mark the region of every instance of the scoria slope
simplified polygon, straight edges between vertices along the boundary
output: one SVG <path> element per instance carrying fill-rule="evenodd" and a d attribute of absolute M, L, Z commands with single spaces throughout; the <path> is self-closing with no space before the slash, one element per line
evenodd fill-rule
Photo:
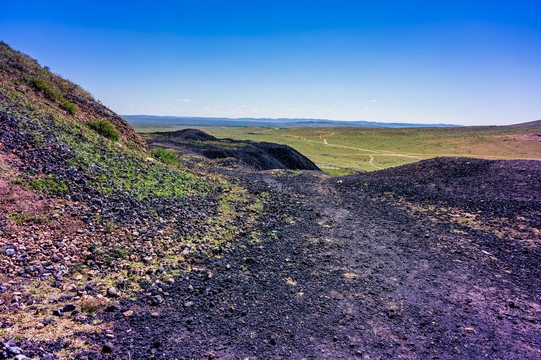
<path fill-rule="evenodd" d="M 52 78 L 34 62 L 2 45 L 0 119 L 0 358 L 35 359 L 405 359 L 541 359 L 540 240 L 541 206 L 540 161 L 495 161 L 461 158 L 437 158 L 393 169 L 345 177 L 331 177 L 319 171 L 257 170 L 235 162 L 234 166 L 196 156 L 183 157 L 162 147 L 146 152 L 146 146 L 111 117 L 101 118 L 108 126 L 90 128 L 80 116 L 92 113 L 78 97 L 86 98 L 80 87 L 62 89 L 62 79 Z M 120 142 L 109 139 L 105 127 L 121 133 Z"/>
<path fill-rule="evenodd" d="M 3 110 L 9 112 L 11 104 L 16 107 L 22 103 L 28 106 L 37 106 L 31 111 L 38 111 L 59 117 L 65 117 L 84 124 L 93 119 L 104 119 L 113 124 L 120 133 L 120 137 L 122 141 L 143 149 L 147 147 L 146 143 L 129 125 L 125 120 L 97 101 L 87 92 L 79 86 L 51 72 L 49 68 L 40 66 L 37 61 L 26 55 L 11 49 L 5 42 L 0 42 L 0 68 L 3 102 L 2 100 Z"/>

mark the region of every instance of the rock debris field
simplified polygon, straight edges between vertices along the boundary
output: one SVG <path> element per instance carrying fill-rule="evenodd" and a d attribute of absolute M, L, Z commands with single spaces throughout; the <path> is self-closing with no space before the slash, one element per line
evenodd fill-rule
<path fill-rule="evenodd" d="M 541 359 L 539 236 L 541 167 L 539 162 L 517 161 L 509 162 L 466 159 L 434 159 L 392 170 L 335 179 L 317 172 L 264 172 L 235 174 L 254 192 L 272 191 L 281 201 L 274 213 L 288 221 L 267 220 L 274 237 L 255 245 L 239 248 L 219 259 L 200 259 L 198 269 L 167 287 L 168 297 L 163 304 L 153 306 L 143 299 L 122 305 L 134 311 L 127 317 L 114 312 L 107 316 L 115 323 L 111 357 L 129 358 L 200 359 L 398 359 Z"/>
<path fill-rule="evenodd" d="M 269 198 L 256 224 L 242 217 L 236 219 L 239 230 L 233 245 L 220 247 L 212 257 L 202 251 L 184 251 L 190 270 L 178 273 L 167 281 L 152 281 L 169 268 L 161 253 L 169 244 L 155 242 L 166 220 L 153 216 L 144 200 L 101 198 L 84 187 L 85 175 L 42 159 L 54 158 L 63 149 L 43 149 L 34 157 L 30 139 L 4 138 L 2 162 L 22 171 L 39 165 L 82 190 L 73 192 L 68 201 L 11 187 L 6 180 L 2 184 L 3 197 L 14 196 L 67 217 L 62 223 L 53 221 L 24 228 L 8 220 L 9 204 L 4 204 L 2 223 L 2 272 L 9 276 L 1 287 L 4 312 L 26 311 L 37 302 L 16 289 L 31 277 L 44 277 L 69 294 L 60 299 L 42 299 L 51 302 L 45 310 L 51 319 L 34 326 L 40 328 L 57 326 L 59 319 L 71 319 L 89 327 L 74 336 L 92 346 L 73 355 L 77 359 L 482 359 L 541 359 L 540 259 L 541 163 L 534 161 L 494 161 L 460 158 L 438 158 L 387 170 L 345 177 L 331 177 L 318 171 L 269 170 L 257 172 L 240 166 L 214 169 L 232 178 L 252 196 Z M 88 215 L 98 211 L 106 217 L 126 224 L 126 232 L 110 234 L 109 241 L 131 246 L 144 260 L 161 259 L 145 272 L 147 279 L 131 297 L 121 296 L 126 279 L 116 278 L 113 286 L 104 288 L 93 283 L 92 277 L 105 276 L 116 264 L 92 260 L 91 239 L 104 232 L 104 225 L 93 224 Z M 214 230 L 203 225 L 217 199 L 212 195 L 179 203 L 161 202 L 168 213 L 181 215 L 173 226 L 196 238 Z M 58 337 L 55 341 L 25 340 L 4 336 L 0 358 L 55 359 L 61 350 L 74 342 Z M 64 278 L 82 257 L 92 270 L 75 278 L 84 284 L 70 288 Z M 93 312 L 80 301 L 112 298 L 101 311 Z M 257 241 L 248 241 L 248 227 L 263 234 Z M 25 266 L 38 256 L 50 258 L 41 265 Z M 57 233 L 55 243 L 43 231 Z M 15 326 L 4 320 L 3 329 Z M 26 154 L 15 159 L 14 150 Z"/>
<path fill-rule="evenodd" d="M 25 360 L 248 359 L 541 359 L 541 161 L 494 161 L 466 158 L 437 158 L 390 169 L 342 177 L 328 176 L 300 153 L 284 145 L 217 139 L 195 130 L 145 135 L 146 141 L 129 124 L 81 88 L 40 66 L 38 62 L 0 42 L 0 359 Z M 534 153 L 537 137 L 527 135 Z"/>

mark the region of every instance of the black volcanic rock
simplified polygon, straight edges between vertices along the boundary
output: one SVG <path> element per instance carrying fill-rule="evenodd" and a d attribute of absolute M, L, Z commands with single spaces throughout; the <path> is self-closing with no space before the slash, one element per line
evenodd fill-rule
<path fill-rule="evenodd" d="M 217 138 L 200 130 L 196 129 L 185 129 L 167 133 L 171 140 L 179 140 L 200 141 L 214 141 L 218 140 Z"/>
<path fill-rule="evenodd" d="M 283 169 L 298 170 L 320 170 L 315 164 L 290 146 L 272 143 L 263 142 L 241 141 L 229 139 L 218 139 L 199 130 L 193 129 L 185 129 L 172 132 L 159 132 L 148 134 L 147 142 L 151 146 L 160 146 L 169 145 L 174 148 L 178 149 L 187 150 L 213 160 L 222 159 L 235 159 L 247 166 L 257 170 Z"/>
<path fill-rule="evenodd" d="M 411 200 L 430 203 L 444 202 L 449 205 L 469 210 L 473 212 L 486 211 L 497 213 L 501 216 L 511 216 L 510 214 L 520 213 L 529 209 L 538 209 L 541 205 L 541 162 L 532 160 L 488 160 L 471 158 L 441 157 L 365 174 L 352 176 L 344 179 L 344 186 L 358 186 L 365 183 L 367 187 L 377 189 L 382 192 L 391 192 Z"/>
<path fill-rule="evenodd" d="M 252 168 L 259 170 L 280 169 L 303 170 L 319 170 L 319 168 L 307 158 L 289 146 L 271 143 L 260 143 L 244 142 L 236 149 L 228 149 L 215 146 L 209 146 L 202 150 L 200 154 L 210 159 L 234 158 L 239 160 L 244 164 Z"/>
<path fill-rule="evenodd" d="M 263 142 L 261 143 L 253 143 L 253 145 L 262 151 L 267 154 L 273 159 L 279 163 L 284 165 L 284 168 L 288 169 L 297 170 L 320 170 L 314 163 L 294 149 L 289 146 L 272 143 Z"/>

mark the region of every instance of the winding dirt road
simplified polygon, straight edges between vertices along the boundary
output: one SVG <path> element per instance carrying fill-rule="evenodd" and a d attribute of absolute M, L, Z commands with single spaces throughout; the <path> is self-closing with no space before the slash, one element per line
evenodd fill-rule
<path fill-rule="evenodd" d="M 490 154 L 461 154 L 455 153 L 451 154 L 439 153 L 410 153 L 406 154 L 383 150 L 371 149 L 335 144 L 329 143 L 327 139 L 320 135 L 323 144 L 327 146 L 341 148 L 370 153 L 369 156 L 369 165 L 379 170 L 384 168 L 374 165 L 375 159 L 374 155 L 378 155 L 394 157 L 403 157 L 417 160 L 421 160 L 433 157 L 472 157 L 488 159 L 526 160 L 541 160 L 541 159 L 537 158 L 511 157 L 502 156 Z M 296 138 L 308 142 L 321 144 L 321 142 L 294 135 L 283 135 L 286 136 Z M 331 136 L 335 133 L 332 133 L 328 136 Z"/>
<path fill-rule="evenodd" d="M 374 158 L 374 154 L 389 156 L 402 157 L 410 158 L 418 160 L 422 160 L 424 158 L 414 155 L 402 154 L 390 151 L 369 149 L 349 146 L 336 144 L 332 144 L 328 143 L 327 138 L 323 138 L 321 134 L 320 137 L 324 145 L 334 147 L 372 153 L 369 156 L 369 164 L 373 167 L 377 169 L 382 169 L 382 168 L 374 164 L 375 159 Z M 309 142 L 321 144 L 319 141 L 311 140 L 304 137 L 297 136 L 291 135 L 284 135 L 286 136 L 295 138 L 300 139 L 304 141 Z"/>
<path fill-rule="evenodd" d="M 382 168 L 375 165 L 374 162 L 374 157 L 375 156 L 371 155 L 370 156 L 369 164 L 373 167 L 377 168 L 378 169 L 382 169 Z"/>

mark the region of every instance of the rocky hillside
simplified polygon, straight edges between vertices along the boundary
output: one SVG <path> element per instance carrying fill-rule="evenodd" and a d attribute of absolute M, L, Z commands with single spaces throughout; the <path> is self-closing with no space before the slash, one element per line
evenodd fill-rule
<path fill-rule="evenodd" d="M 197 154 L 213 160 L 220 159 L 229 159 L 256 170 L 284 169 L 297 170 L 320 170 L 317 166 L 305 156 L 289 146 L 264 142 L 243 141 L 228 139 L 220 139 L 196 129 L 185 129 L 180 131 L 166 132 L 146 133 L 143 135 L 147 141 L 151 146 L 159 146 L 171 148 L 184 154 Z"/>
<path fill-rule="evenodd" d="M 191 359 L 541 359 L 541 247 L 540 161 L 495 161 L 449 158 L 432 159 L 393 169 L 344 177 L 331 177 L 320 171 L 279 169 L 257 172 L 246 157 L 231 158 L 244 144 L 219 140 L 196 131 L 156 135 L 151 150 L 120 118 L 95 101 L 80 88 L 40 67 L 36 62 L 1 43 L 0 54 L 0 359 L 34 360 Z M 287 167 L 291 153 L 270 144 L 250 144 Z M 214 160 L 202 156 L 214 145 L 226 158 Z"/>
<path fill-rule="evenodd" d="M 57 118 L 64 118 L 77 121 L 84 124 L 92 120 L 105 120 L 113 124 L 119 133 L 122 142 L 143 149 L 147 147 L 146 142 L 138 135 L 134 131 L 125 120 L 97 101 L 87 92 L 77 85 L 53 73 L 46 67 L 41 67 L 36 60 L 12 49 L 4 42 L 0 42 L 0 80 L 3 111 L 11 111 L 10 106 L 18 106 L 23 104 L 28 107 L 32 107 L 32 111 L 40 111 Z"/>
<path fill-rule="evenodd" d="M 143 289 L 149 288 L 149 299 L 159 305 L 167 297 L 161 291 L 180 273 L 192 271 L 192 260 L 226 252 L 240 242 L 252 242 L 266 236 L 265 226 L 259 226 L 259 219 L 271 204 L 264 199 L 258 199 L 229 177 L 206 171 L 202 166 L 192 170 L 179 162 L 176 153 L 166 150 L 147 152 L 147 144 L 124 120 L 97 102 L 81 88 L 39 66 L 37 62 L 2 43 L 0 49 L 0 277 L 0 359 L 18 356 L 22 345 L 26 356 L 41 358 L 52 352 L 55 358 L 70 359 L 83 350 L 101 352 L 103 344 L 92 340 L 93 336 L 104 335 L 109 326 L 98 318 L 105 309 L 120 309 L 119 300 L 132 297 Z"/>

